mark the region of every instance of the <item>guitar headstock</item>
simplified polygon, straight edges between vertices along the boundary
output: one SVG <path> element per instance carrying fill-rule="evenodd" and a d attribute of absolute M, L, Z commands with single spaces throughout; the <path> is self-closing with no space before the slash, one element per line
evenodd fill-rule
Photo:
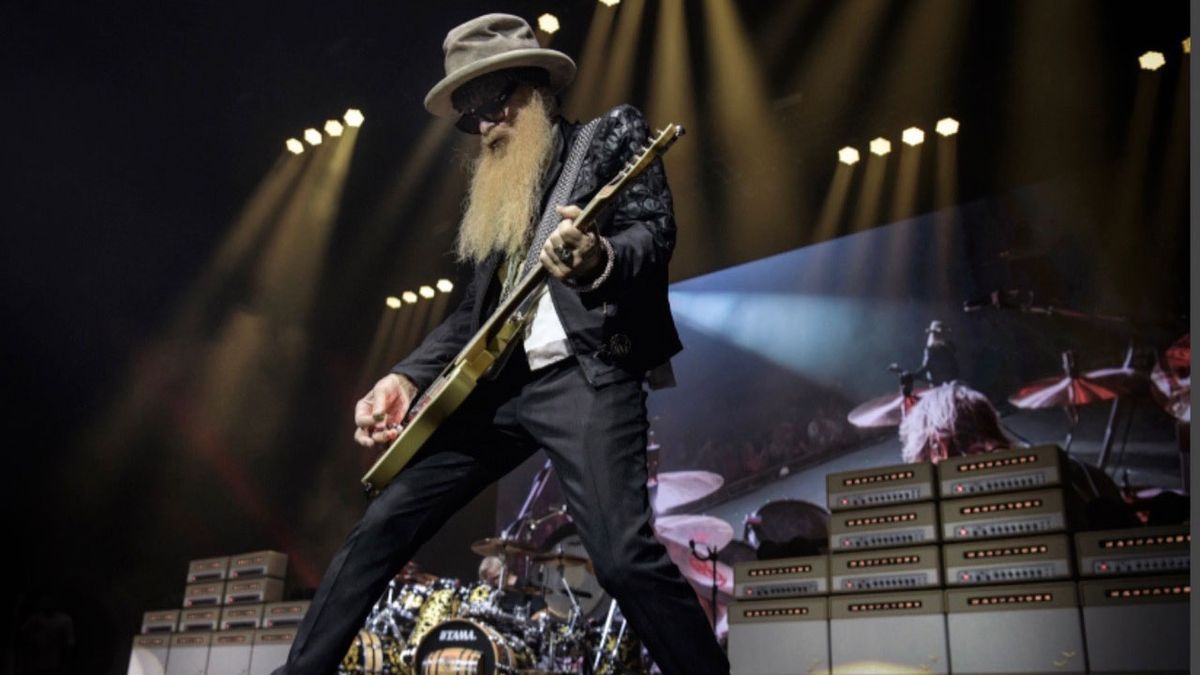
<path fill-rule="evenodd" d="M 628 181 L 642 173 L 656 158 L 664 154 L 677 139 L 685 133 L 684 126 L 676 124 L 668 124 L 662 129 L 656 132 L 652 140 L 640 149 L 636 155 L 632 158 L 612 180 L 601 189 L 597 196 L 601 198 L 606 198 L 617 191 Z"/>

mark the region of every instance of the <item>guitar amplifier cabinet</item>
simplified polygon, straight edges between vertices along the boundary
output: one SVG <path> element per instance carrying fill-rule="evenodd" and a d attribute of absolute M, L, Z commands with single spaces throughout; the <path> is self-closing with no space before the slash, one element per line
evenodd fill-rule
<path fill-rule="evenodd" d="M 830 511 L 837 511 L 931 500 L 935 497 L 934 467 L 931 463 L 923 462 L 847 472 L 828 474 L 826 478 L 827 490 L 827 501 Z"/>
<path fill-rule="evenodd" d="M 1190 572 L 1190 525 L 1175 525 L 1083 532 L 1075 534 L 1076 552 L 1080 577 L 1097 577 L 1162 573 L 1177 574 Z"/>
<path fill-rule="evenodd" d="M 1006 450 L 947 458 L 937 464 L 937 476 L 941 497 L 945 499 L 1015 491 L 1030 490 L 1061 485 L 1063 481 L 1065 459 L 1061 450 L 1055 445 L 1044 445 L 1036 447 Z"/>
<path fill-rule="evenodd" d="M 158 634 L 136 635 L 133 640 L 127 675 L 164 675 L 167 665 L 171 636 Z"/>
<path fill-rule="evenodd" d="M 256 629 L 261 627 L 264 608 L 263 604 L 237 604 L 235 605 L 228 605 L 223 608 L 220 616 L 219 629 L 223 631 L 230 630 Z"/>
<path fill-rule="evenodd" d="M 255 632 L 250 664 L 249 675 L 270 675 L 276 669 L 285 664 L 289 650 L 298 630 L 294 627 L 260 629 Z"/>
<path fill-rule="evenodd" d="M 162 633 L 166 633 L 175 632 L 179 624 L 180 610 L 157 610 L 144 613 L 141 628 L 141 634 Z"/>
<path fill-rule="evenodd" d="M 838 551 L 883 548 L 934 543 L 938 541 L 937 512 L 933 502 L 925 502 L 879 508 L 837 512 L 830 515 L 830 551 Z"/>
<path fill-rule="evenodd" d="M 200 582 L 221 581 L 227 579 L 230 557 L 207 558 L 189 561 L 187 583 L 191 584 Z"/>
<path fill-rule="evenodd" d="M 952 669 L 956 673 L 1003 673 L 1007 674 L 1042 673 L 1085 673 L 1086 667 L 1082 631 L 1075 584 L 1071 582 L 1046 583 L 964 588 L 946 590 L 947 622 Z"/>
<path fill-rule="evenodd" d="M 830 657 L 834 673 L 875 673 L 898 672 L 949 673 L 943 597 L 940 589 L 906 592 L 831 596 L 830 601 Z"/>
<path fill-rule="evenodd" d="M 310 601 L 291 601 L 265 604 L 261 624 L 261 628 L 272 628 L 299 625 L 310 605 Z"/>
<path fill-rule="evenodd" d="M 200 631 L 212 631 L 218 629 L 221 611 L 220 607 L 206 607 L 185 610 L 181 612 L 179 623 L 179 632 Z"/>
<path fill-rule="evenodd" d="M 953 543 L 945 544 L 943 548 L 943 569 L 946 586 L 975 585 L 988 585 L 1001 583 L 1046 581 L 1071 578 L 1072 572 L 1072 557 L 1069 538 L 1065 533 L 1032 537 Z"/>
<path fill-rule="evenodd" d="M 258 604 L 278 602 L 282 599 L 283 589 L 283 582 L 277 578 L 262 577 L 251 579 L 233 579 L 226 583 L 224 600 L 226 604 L 241 604 L 245 603 Z"/>
<path fill-rule="evenodd" d="M 938 545 L 830 554 L 831 593 L 913 590 L 941 586 L 941 568 Z"/>
<path fill-rule="evenodd" d="M 183 603 L 184 608 L 208 606 L 215 606 L 223 604 L 226 582 L 222 581 L 206 582 L 192 584 L 188 584 L 185 588 Z"/>
<path fill-rule="evenodd" d="M 763 561 L 750 561 L 734 563 L 735 598 L 741 600 L 773 599 L 815 595 L 828 593 L 828 556 L 821 555 Z"/>
<path fill-rule="evenodd" d="M 231 556 L 229 564 L 229 579 L 264 576 L 281 579 L 285 577 L 287 566 L 287 555 L 280 552 L 267 550 Z"/>
<path fill-rule="evenodd" d="M 729 607 L 728 653 L 732 675 L 777 675 L 783 673 L 806 673 L 827 672 L 829 667 L 828 597 L 814 596 L 771 600 L 735 601 Z"/>
<path fill-rule="evenodd" d="M 1189 673 L 1189 618 L 1190 582 L 1188 576 L 1155 576 L 1088 580 L 1079 583 L 1089 666 L 1092 673 Z"/>
<path fill-rule="evenodd" d="M 208 661 L 207 671 L 208 675 L 247 675 L 250 669 L 255 630 L 241 630 L 223 631 L 213 634 Z"/>
<path fill-rule="evenodd" d="M 167 664 L 166 675 L 202 675 L 207 672 L 208 659 L 212 637 L 212 633 L 178 633 L 170 637 L 171 644 Z"/>
<path fill-rule="evenodd" d="M 1067 518 L 1063 494 L 1059 487 L 1045 490 L 1002 494 L 958 500 L 945 500 L 940 503 L 942 535 L 945 542 L 981 539 L 1021 536 L 1061 531 L 1067 528 Z"/>

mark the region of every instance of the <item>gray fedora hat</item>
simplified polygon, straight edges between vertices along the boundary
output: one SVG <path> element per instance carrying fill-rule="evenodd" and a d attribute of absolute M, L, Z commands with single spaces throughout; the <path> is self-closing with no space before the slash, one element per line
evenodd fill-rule
<path fill-rule="evenodd" d="M 445 70 L 445 77 L 430 90 L 424 100 L 425 107 L 432 114 L 443 117 L 453 117 L 457 115 L 451 101 L 452 93 L 462 85 L 479 76 L 504 69 L 520 67 L 540 67 L 548 72 L 550 86 L 556 93 L 572 81 L 576 72 L 575 62 L 564 53 L 541 47 L 528 23 L 519 17 L 506 14 L 488 14 L 469 21 L 450 30 L 443 43 Z"/>

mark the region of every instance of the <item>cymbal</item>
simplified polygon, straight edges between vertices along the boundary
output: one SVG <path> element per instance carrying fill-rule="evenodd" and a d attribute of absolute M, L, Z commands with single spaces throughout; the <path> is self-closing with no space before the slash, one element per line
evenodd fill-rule
<path fill-rule="evenodd" d="M 718 593 L 718 604 L 727 603 L 732 600 L 734 592 L 734 574 L 731 566 L 721 561 L 708 561 L 699 559 L 692 555 L 689 549 L 682 549 L 669 545 L 668 552 L 684 577 L 704 598 L 708 599 L 712 590 L 713 582 L 713 573 L 712 566 L 714 562 L 717 566 L 716 581 Z"/>
<path fill-rule="evenodd" d="M 475 553 L 482 556 L 494 556 L 528 555 L 536 553 L 535 549 L 526 544 L 495 537 L 490 537 L 471 543 L 471 550 Z"/>
<path fill-rule="evenodd" d="M 690 554 L 689 542 L 694 541 L 702 552 L 704 547 L 723 548 L 733 539 L 733 528 L 725 521 L 717 517 L 698 515 L 671 515 L 656 518 L 654 528 L 657 538 L 669 547 L 676 546 Z"/>
<path fill-rule="evenodd" d="M 430 585 L 439 579 L 437 576 L 423 571 L 419 564 L 411 561 L 404 566 L 400 572 L 395 575 L 395 580 L 403 584 L 409 584 Z"/>
<path fill-rule="evenodd" d="M 655 513 L 663 513 L 703 498 L 715 492 L 723 485 L 724 479 L 718 474 L 706 471 L 674 471 L 658 473 L 656 478 L 650 480 L 649 485 L 657 488 L 654 496 L 653 507 Z"/>
<path fill-rule="evenodd" d="M 1009 400 L 1016 407 L 1026 409 L 1039 409 L 1070 406 L 1077 407 L 1114 399 L 1118 396 L 1129 393 L 1145 378 L 1132 368 L 1108 368 L 1090 371 L 1076 376 L 1061 376 L 1044 378 L 1021 387 Z"/>
<path fill-rule="evenodd" d="M 592 569 L 592 561 L 587 557 L 559 551 L 545 553 L 540 553 L 532 557 L 533 561 L 539 563 L 546 563 L 565 566 L 586 566 L 590 572 Z"/>
<path fill-rule="evenodd" d="M 850 423 L 861 428 L 872 428 L 898 426 L 901 422 L 905 413 L 915 405 L 922 393 L 928 390 L 926 386 L 913 389 L 911 394 L 907 396 L 897 393 L 889 394 L 872 399 L 856 407 L 847 414 L 847 418 Z"/>
<path fill-rule="evenodd" d="M 1183 376 L 1190 377 L 1190 332 L 1182 337 L 1166 350 L 1164 357 L 1167 368 Z"/>

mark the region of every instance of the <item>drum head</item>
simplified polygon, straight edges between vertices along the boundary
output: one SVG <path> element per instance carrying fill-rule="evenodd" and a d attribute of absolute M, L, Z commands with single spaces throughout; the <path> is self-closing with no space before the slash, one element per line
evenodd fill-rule
<path fill-rule="evenodd" d="M 540 564 L 534 575 L 534 582 L 542 588 L 548 613 L 561 620 L 567 620 L 572 606 L 571 599 L 564 587 L 564 579 L 585 617 L 590 617 L 607 608 L 610 598 L 600 585 L 598 580 L 586 565 L 566 565 L 550 562 Z M 567 556 L 589 557 L 573 523 L 562 527 L 547 539 L 541 553 L 561 553 Z"/>
<path fill-rule="evenodd" d="M 471 673 L 482 675 L 502 672 L 514 672 L 514 668 L 520 664 L 514 662 L 515 657 L 504 638 L 495 630 L 485 624 L 463 619 L 452 619 L 434 626 L 422 640 L 416 650 L 414 671 L 423 675 L 455 675 L 461 673 Z"/>
<path fill-rule="evenodd" d="M 776 500 L 768 503 L 746 518 L 746 538 L 749 544 L 757 548 L 757 557 L 762 560 L 798 556 L 817 555 L 827 550 L 830 515 L 825 509 L 813 503 L 801 500 Z"/>

